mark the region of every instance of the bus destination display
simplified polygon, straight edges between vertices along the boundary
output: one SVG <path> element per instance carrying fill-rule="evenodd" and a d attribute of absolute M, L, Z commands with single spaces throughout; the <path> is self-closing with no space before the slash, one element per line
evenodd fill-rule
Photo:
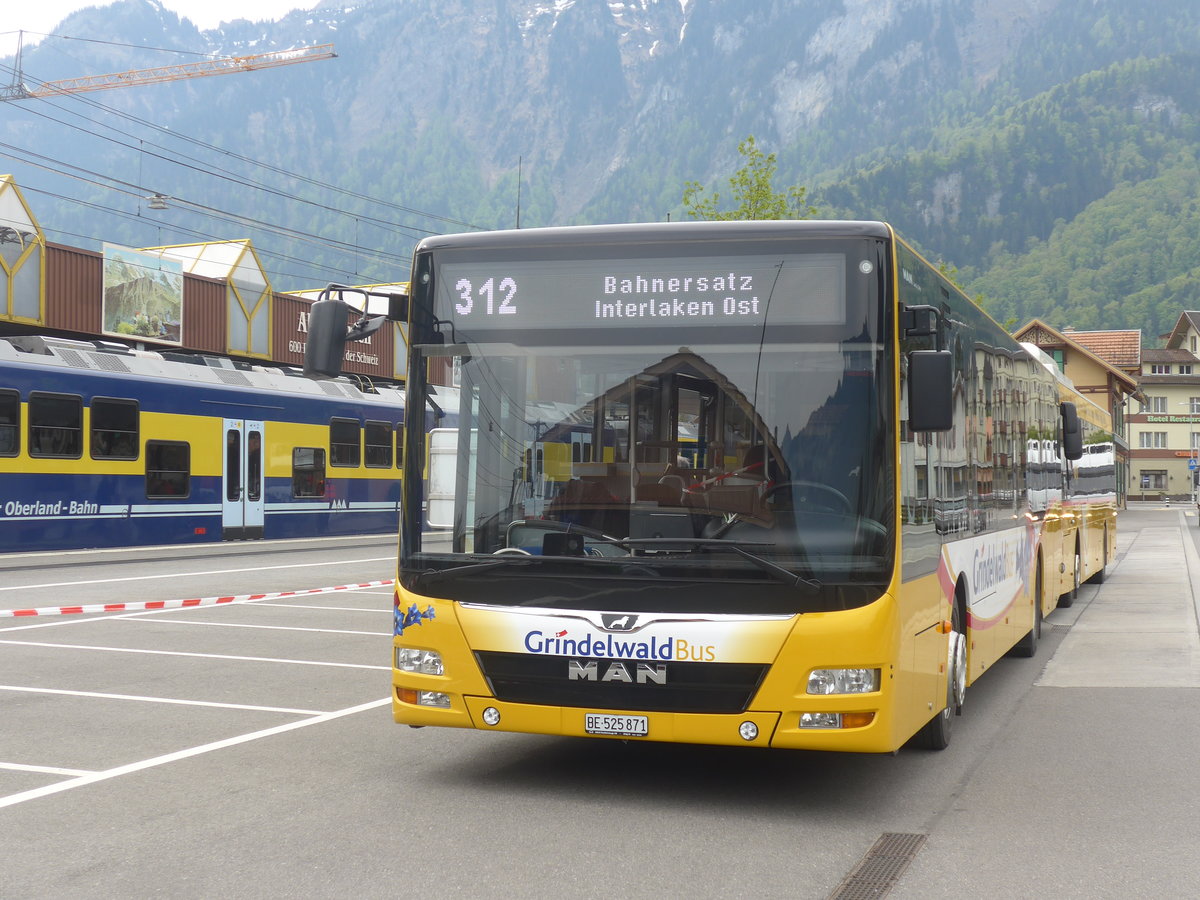
<path fill-rule="evenodd" d="M 439 273 L 439 317 L 451 319 L 457 328 L 469 330 L 497 330 L 614 327 L 659 327 L 763 325 L 769 316 L 771 324 L 835 324 L 843 322 L 846 314 L 845 256 L 836 252 L 782 256 L 697 257 L 572 261 L 506 261 L 441 265 Z"/>

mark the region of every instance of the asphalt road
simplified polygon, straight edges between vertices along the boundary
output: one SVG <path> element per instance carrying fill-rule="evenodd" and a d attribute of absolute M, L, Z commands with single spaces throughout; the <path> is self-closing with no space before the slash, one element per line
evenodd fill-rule
<path fill-rule="evenodd" d="M 387 707 L 391 594 L 387 585 L 280 596 L 276 593 L 381 581 L 392 577 L 393 540 L 231 546 L 165 553 L 0 557 L 0 610 L 126 602 L 127 612 L 0 618 L 0 897 L 622 897 L 829 897 L 882 835 L 919 835 L 924 842 L 889 898 L 1184 897 L 1200 896 L 1200 869 L 1194 861 L 1196 747 L 1200 739 L 1200 662 L 1195 621 L 1175 595 L 1191 588 L 1185 550 L 1200 530 L 1178 510 L 1147 508 L 1121 514 L 1117 558 L 1104 585 L 1085 587 L 1075 607 L 1052 614 L 1035 659 L 1004 659 L 974 685 L 948 751 L 904 750 L 893 756 L 842 755 L 562 739 L 396 726 Z M 208 602 L 183 609 L 141 610 L 138 604 L 185 598 Z"/>

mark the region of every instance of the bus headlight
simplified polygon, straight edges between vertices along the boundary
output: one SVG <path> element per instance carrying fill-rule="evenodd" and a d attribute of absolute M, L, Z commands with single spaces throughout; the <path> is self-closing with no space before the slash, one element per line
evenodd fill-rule
<path fill-rule="evenodd" d="M 844 729 L 866 727 L 873 723 L 875 716 L 874 711 L 864 712 L 831 713 L 827 712 L 807 712 L 800 715 L 799 724 L 800 728 L 825 729 Z"/>
<path fill-rule="evenodd" d="M 434 651 L 414 648 L 395 647 L 395 669 L 405 672 L 430 675 L 444 675 L 444 668 L 440 654 Z"/>
<path fill-rule="evenodd" d="M 816 669 L 811 672 L 808 679 L 807 693 L 819 695 L 872 693 L 879 690 L 881 669 L 876 668 L 853 668 L 849 669 Z"/>

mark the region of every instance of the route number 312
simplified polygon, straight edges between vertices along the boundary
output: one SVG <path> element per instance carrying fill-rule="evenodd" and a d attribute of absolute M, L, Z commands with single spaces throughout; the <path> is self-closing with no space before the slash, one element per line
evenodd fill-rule
<path fill-rule="evenodd" d="M 462 316 L 470 315 L 475 308 L 476 295 L 485 303 L 484 311 L 486 315 L 510 315 L 518 313 L 514 302 L 517 286 L 513 278 L 504 276 L 497 284 L 494 278 L 488 278 L 477 290 L 470 279 L 462 278 L 456 283 L 455 287 L 461 302 L 455 303 L 455 311 Z"/>

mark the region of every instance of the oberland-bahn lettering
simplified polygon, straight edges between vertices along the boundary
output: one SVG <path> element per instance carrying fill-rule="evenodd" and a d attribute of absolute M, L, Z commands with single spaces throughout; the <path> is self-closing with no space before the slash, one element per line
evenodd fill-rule
<path fill-rule="evenodd" d="M 70 515 L 92 515 L 99 512 L 99 504 L 88 501 L 60 501 L 53 502 L 55 503 L 8 501 L 3 506 L 4 515 L 10 517 L 28 517 Z"/>

